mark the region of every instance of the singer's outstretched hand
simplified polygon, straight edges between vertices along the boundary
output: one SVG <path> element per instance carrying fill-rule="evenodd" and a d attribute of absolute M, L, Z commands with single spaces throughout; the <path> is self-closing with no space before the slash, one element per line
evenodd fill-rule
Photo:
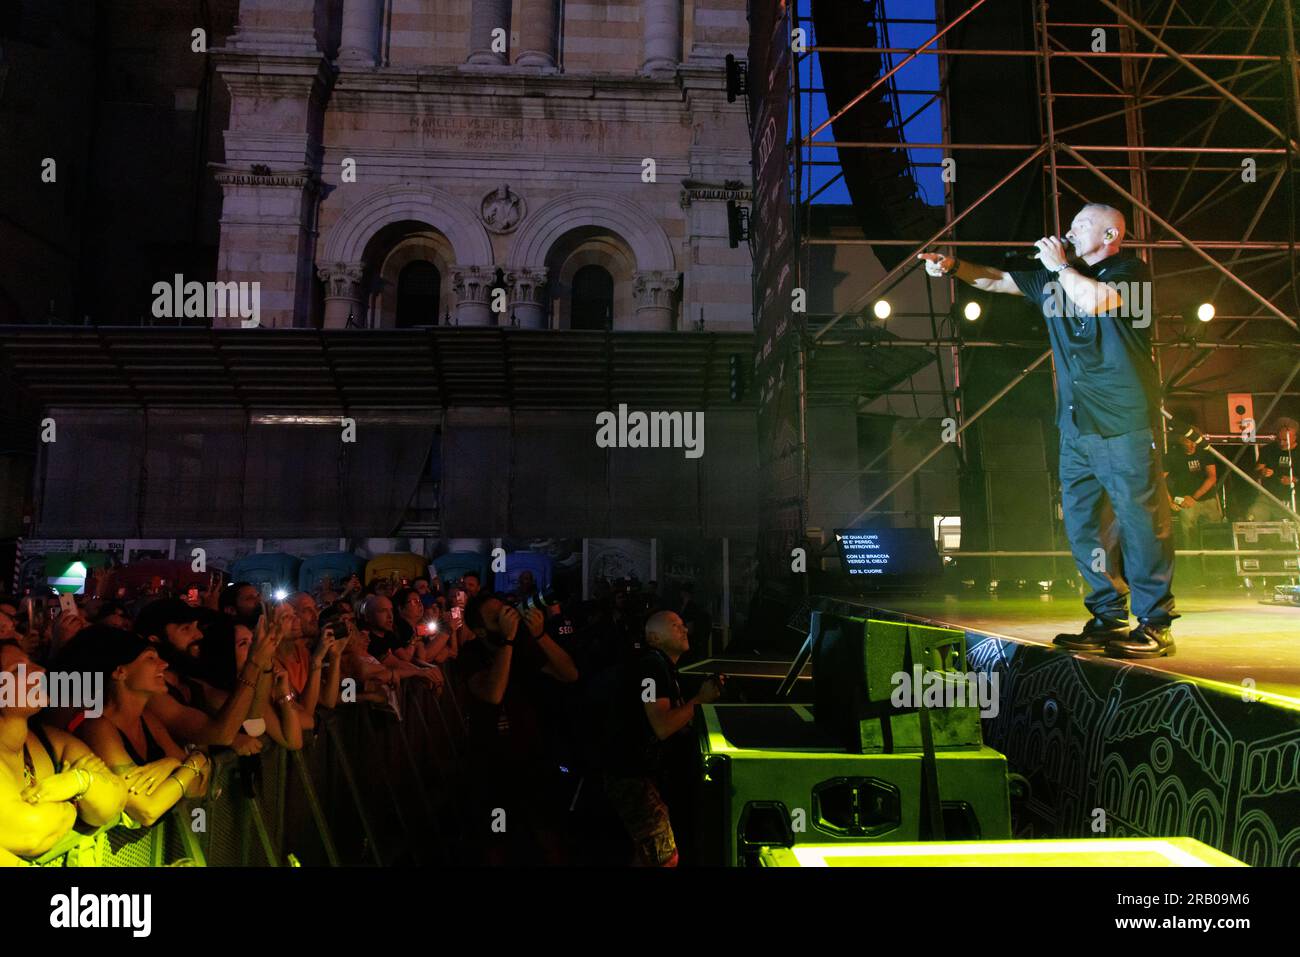
<path fill-rule="evenodd" d="M 945 276 L 955 263 L 955 259 L 940 253 L 918 253 L 917 258 L 926 261 L 925 269 L 928 275 L 935 278 L 939 278 Z"/>

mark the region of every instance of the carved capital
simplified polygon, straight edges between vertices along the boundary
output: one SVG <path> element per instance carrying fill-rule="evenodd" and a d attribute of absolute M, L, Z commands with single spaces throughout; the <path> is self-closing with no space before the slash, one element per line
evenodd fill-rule
<path fill-rule="evenodd" d="M 633 291 L 638 308 L 672 308 L 675 295 L 681 285 L 680 274 L 673 272 L 653 270 L 637 272 L 634 276 Z"/>
<path fill-rule="evenodd" d="M 319 186 L 319 181 L 311 168 L 277 171 L 264 164 L 254 164 L 241 168 L 220 164 L 210 164 L 214 171 L 214 179 L 222 186 L 234 185 L 243 186 L 294 188 L 315 191 Z"/>
<path fill-rule="evenodd" d="M 536 305 L 544 305 L 549 271 L 545 268 L 522 268 L 508 272 L 505 277 L 510 293 L 511 302 L 516 303 Z"/>
<path fill-rule="evenodd" d="M 326 285 L 326 298 L 338 298 L 359 299 L 360 286 L 365 270 L 364 263 L 338 263 L 319 264 L 317 271 L 318 276 Z"/>
<path fill-rule="evenodd" d="M 496 271 L 494 267 L 477 265 L 453 265 L 451 273 L 453 290 L 458 303 L 487 303 L 490 290 L 495 280 Z"/>
<path fill-rule="evenodd" d="M 747 203 L 752 203 L 752 191 L 740 181 L 727 181 L 721 184 L 686 179 L 681 182 L 683 187 L 679 201 L 682 208 L 688 208 L 695 202 L 707 201 L 720 202 L 733 201 Z"/>

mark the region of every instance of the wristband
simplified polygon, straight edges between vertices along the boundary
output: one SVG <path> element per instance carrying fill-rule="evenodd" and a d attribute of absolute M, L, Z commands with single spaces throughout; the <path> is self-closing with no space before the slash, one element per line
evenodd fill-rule
<path fill-rule="evenodd" d="M 1066 262 L 1059 267 L 1058 268 L 1049 270 L 1051 272 L 1055 275 L 1058 275 L 1066 269 L 1071 267 L 1070 263 Z"/>

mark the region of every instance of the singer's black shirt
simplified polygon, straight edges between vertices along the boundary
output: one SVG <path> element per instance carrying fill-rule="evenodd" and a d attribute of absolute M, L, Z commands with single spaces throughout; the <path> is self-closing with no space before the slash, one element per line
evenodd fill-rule
<path fill-rule="evenodd" d="M 1084 315 L 1067 298 L 1057 276 L 1044 269 L 1008 273 L 1030 303 L 1037 303 L 1045 317 L 1056 364 L 1058 391 L 1058 425 L 1064 433 L 1070 423 L 1081 433 L 1111 437 L 1155 426 L 1161 388 L 1151 353 L 1150 335 L 1156 313 L 1152 299 L 1149 269 L 1141 259 L 1121 253 L 1090 266 L 1081 263 L 1075 266 L 1081 274 L 1104 283 L 1122 283 L 1121 294 L 1129 307 L 1094 317 Z M 1136 295 L 1130 289 L 1134 283 L 1147 283 Z"/>

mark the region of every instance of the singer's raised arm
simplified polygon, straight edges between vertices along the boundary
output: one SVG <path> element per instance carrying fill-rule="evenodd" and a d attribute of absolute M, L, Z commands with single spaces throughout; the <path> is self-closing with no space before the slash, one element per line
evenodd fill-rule
<path fill-rule="evenodd" d="M 920 253 L 917 258 L 925 261 L 927 274 L 934 277 L 952 276 L 982 291 L 1015 295 L 1024 295 L 1009 273 L 996 268 L 963 261 L 938 253 Z"/>

